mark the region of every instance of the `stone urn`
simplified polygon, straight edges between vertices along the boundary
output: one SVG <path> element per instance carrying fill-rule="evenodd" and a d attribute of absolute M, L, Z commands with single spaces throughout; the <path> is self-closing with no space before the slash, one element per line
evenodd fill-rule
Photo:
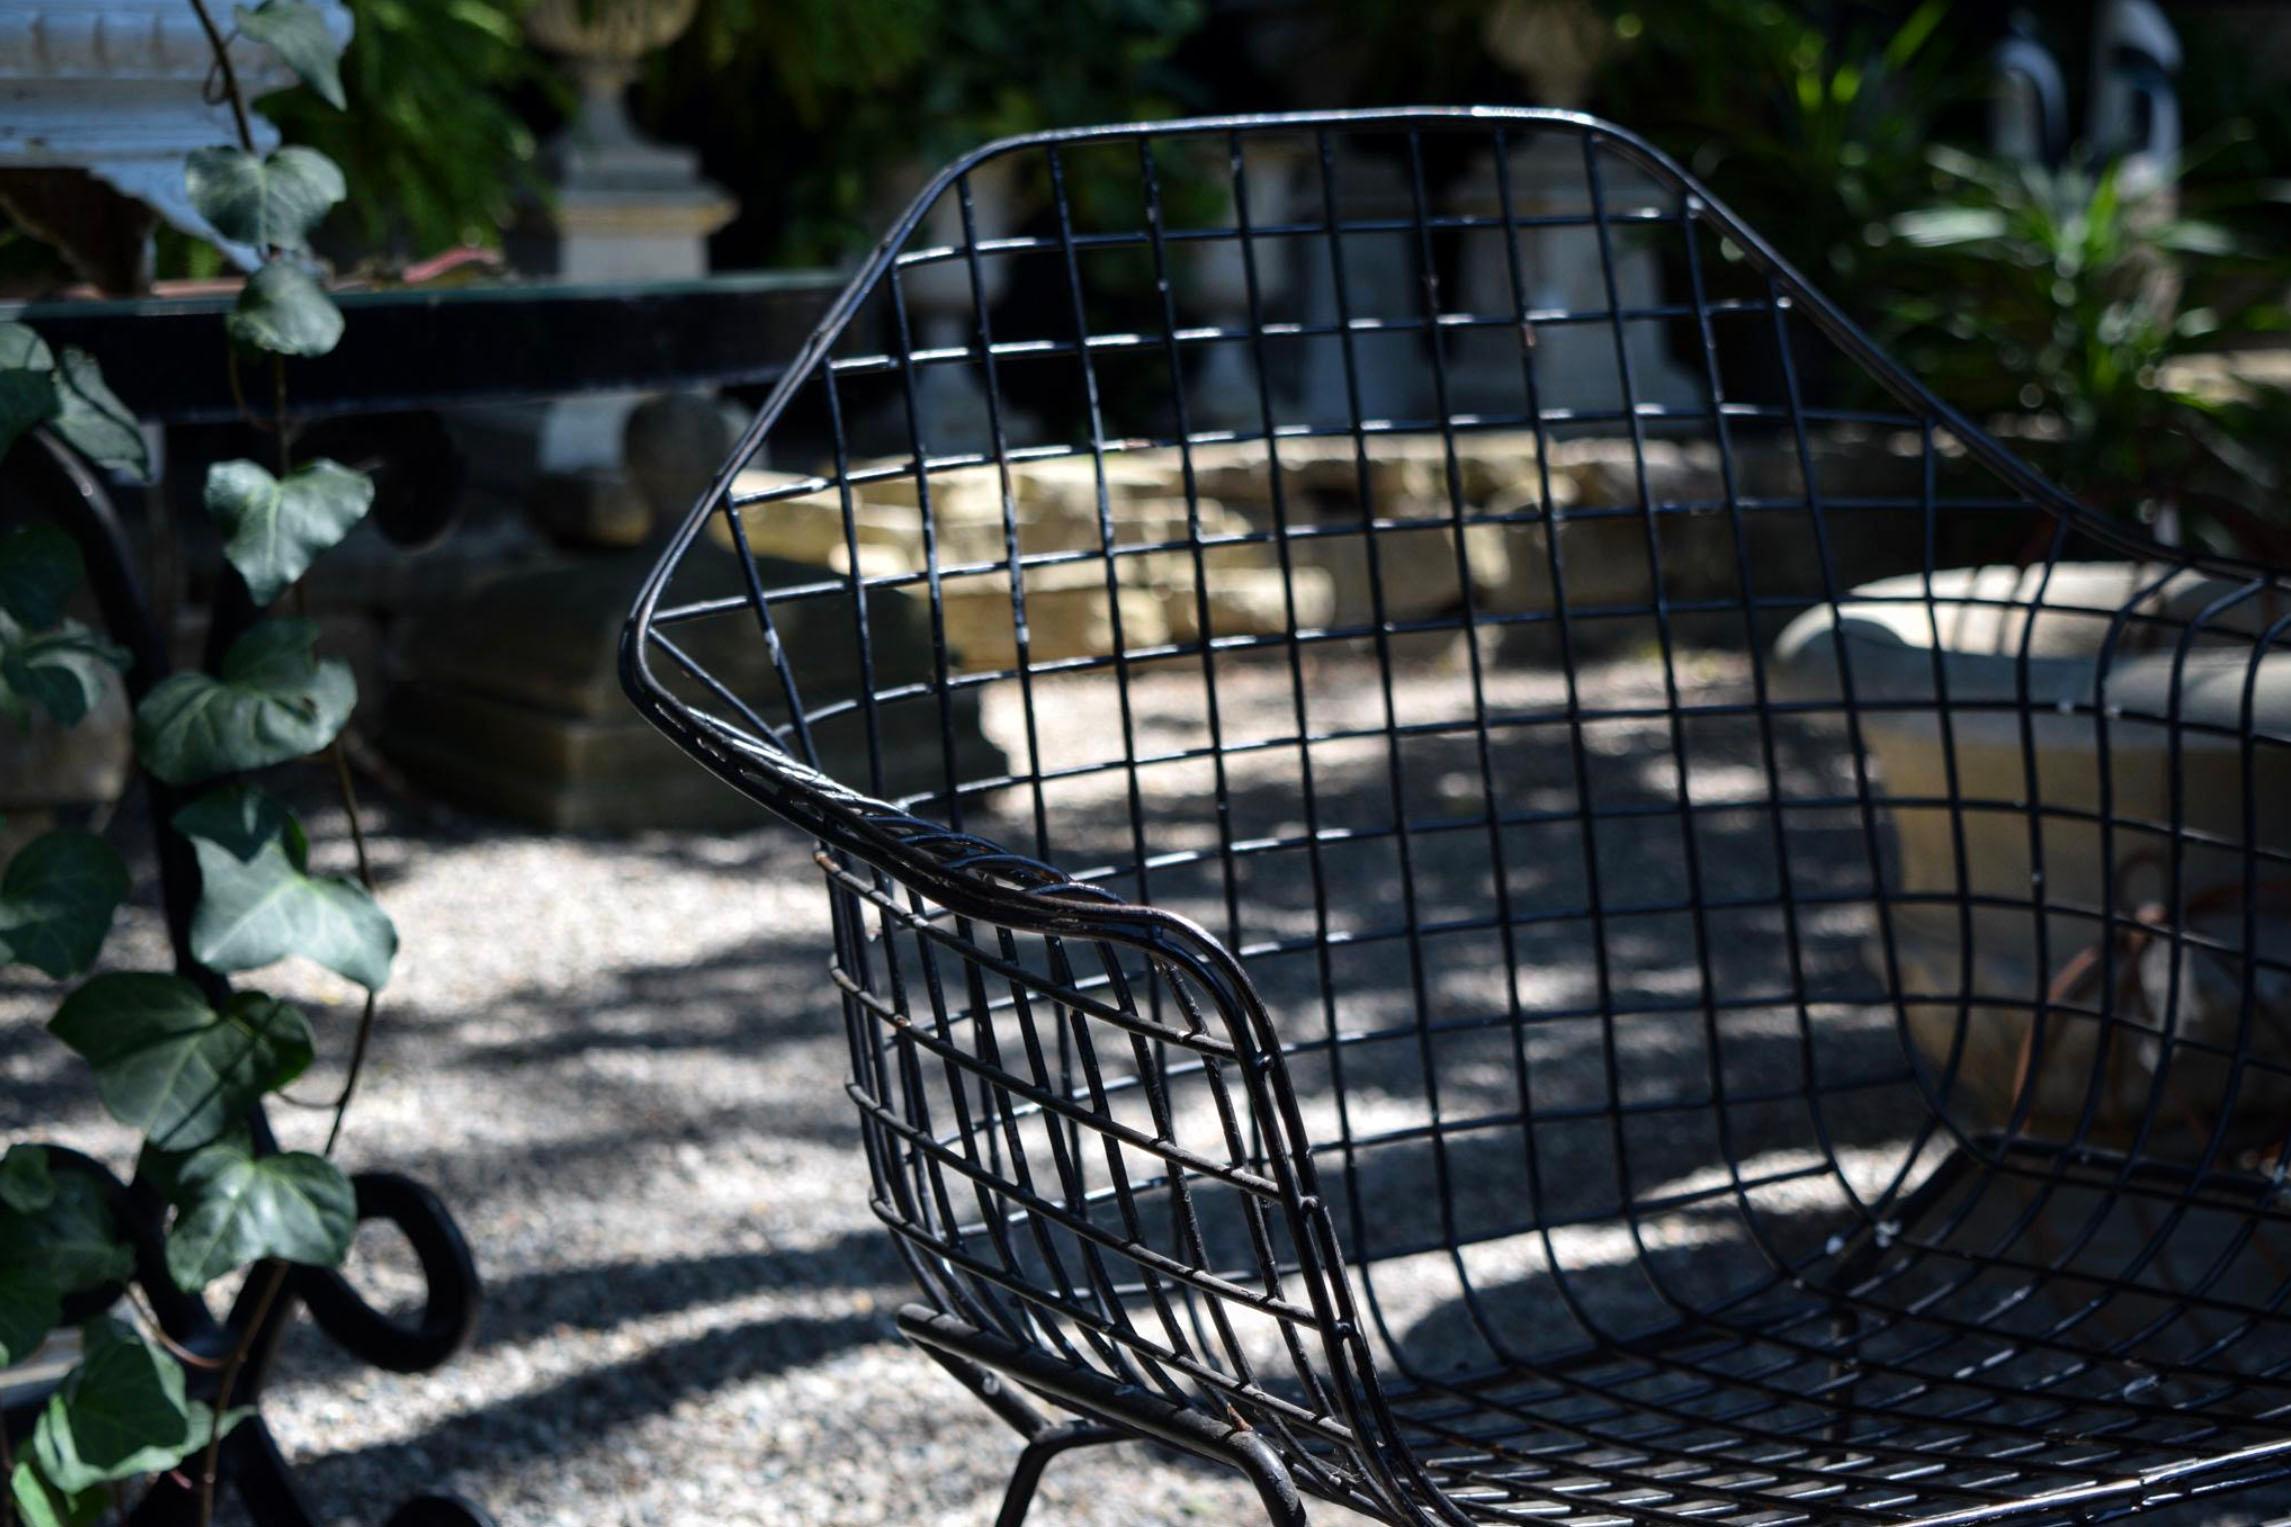
<path fill-rule="evenodd" d="M 2237 845 L 2291 854 L 2291 745 L 2243 746 L 2246 725 L 2262 737 L 2291 740 L 2291 649 L 2256 656 L 2251 638 L 2286 611 L 2249 598 L 2204 625 L 2223 636 L 2177 655 L 2180 628 L 2240 585 L 2183 572 L 2157 586 L 2162 570 L 2129 562 L 1958 569 L 1934 574 L 1930 607 L 1921 573 L 1879 580 L 1797 618 L 1778 639 L 1772 676 L 1779 694 L 1802 699 L 1836 698 L 1841 647 L 1862 708 L 1858 723 L 1884 794 L 1896 858 L 1886 908 L 1909 1035 L 1943 1102 L 1967 1126 L 2122 1141 L 2155 1118 L 2146 1150 L 2198 1149 L 2223 1115 L 2245 1143 L 2282 1128 L 2291 1066 L 2291 894 L 2275 860 L 2253 863 Z M 2230 1066 L 2241 1037 L 2264 1066 Z M 2032 771 L 2041 815 L 2026 812 Z"/>

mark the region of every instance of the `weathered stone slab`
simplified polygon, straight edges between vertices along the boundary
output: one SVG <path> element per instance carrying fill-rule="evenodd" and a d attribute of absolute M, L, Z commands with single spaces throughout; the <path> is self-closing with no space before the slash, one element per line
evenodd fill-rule
<path fill-rule="evenodd" d="M 641 554 L 593 558 L 512 574 L 421 619 L 399 649 L 403 675 L 387 714 L 383 746 L 419 780 L 454 801 L 546 826 L 617 828 L 750 820 L 730 794 L 702 789 L 692 764 L 629 709 L 618 683 L 618 643 L 627 605 L 650 560 Z M 807 710 L 860 697 L 862 687 L 854 613 L 848 593 L 780 604 L 773 615 L 801 702 Z M 751 611 L 743 605 L 669 630 L 678 647 L 771 725 L 786 724 L 790 701 Z M 868 598 L 875 685 L 880 692 L 934 676 L 926 610 L 916 595 L 877 589 Z M 945 787 L 937 703 L 904 702 L 883 707 L 879 723 L 887 792 L 902 795 Z M 959 780 L 1000 777 L 1005 760 L 979 727 L 976 695 L 965 691 L 947 699 Z M 838 777 L 865 786 L 869 779 L 865 729 L 847 722 L 814 729 L 822 767 Z M 734 558 L 694 556 L 674 593 L 678 600 L 736 595 L 744 587 Z M 697 707 L 735 719 L 733 708 L 656 652 L 653 671 Z M 766 587 L 791 586 L 825 576 L 824 571 L 777 562 L 763 569 Z"/>

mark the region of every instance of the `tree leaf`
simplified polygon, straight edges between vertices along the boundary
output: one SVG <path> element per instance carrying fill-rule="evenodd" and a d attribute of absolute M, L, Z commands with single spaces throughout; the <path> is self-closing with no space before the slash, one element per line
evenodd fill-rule
<path fill-rule="evenodd" d="M 45 1149 L 35 1144 L 21 1142 L 8 1147 L 5 1157 L 0 1157 L 0 1205 L 27 1214 L 36 1214 L 54 1201 L 55 1188 Z"/>
<path fill-rule="evenodd" d="M 0 1367 L 22 1363 L 38 1349 L 60 1319 L 62 1291 L 45 1268 L 20 1264 L 0 1269 Z"/>
<path fill-rule="evenodd" d="M 0 877 L 0 963 L 24 963 L 55 979 L 67 979 L 86 969 L 94 960 L 130 887 L 129 873 L 116 851 L 96 835 L 64 828 L 41 835 L 18 851 Z"/>
<path fill-rule="evenodd" d="M 55 417 L 59 406 L 52 353 L 37 333 L 21 323 L 0 322 L 0 457 L 28 430 Z"/>
<path fill-rule="evenodd" d="M 343 315 L 315 278 L 284 257 L 268 260 L 246 281 L 225 326 L 234 343 L 275 354 L 306 357 L 326 354 L 336 346 L 345 327 Z"/>
<path fill-rule="evenodd" d="M 264 249 L 275 248 L 297 253 L 307 247 L 308 233 L 346 194 L 346 183 L 340 169 L 318 151 L 298 146 L 282 147 L 261 159 L 237 147 L 217 146 L 192 151 L 186 165 L 186 186 L 195 209 L 227 240 Z"/>
<path fill-rule="evenodd" d="M 54 418 L 59 408 L 58 388 L 52 372 L 17 369 L 0 369 L 0 457 L 4 455 L 29 430 Z"/>
<path fill-rule="evenodd" d="M 62 726 L 76 725 L 100 700 L 111 671 L 126 669 L 132 659 L 125 649 L 102 638 L 76 622 L 66 620 L 46 632 L 26 633 L 5 615 L 0 615 L 0 710 L 21 716 L 37 705 Z"/>
<path fill-rule="evenodd" d="M 48 1030 L 90 1063 L 101 1099 L 115 1118 L 142 1131 L 159 1151 L 183 1151 L 209 1144 L 230 1127 L 258 1097 L 298 1077 L 313 1057 L 312 1031 L 298 1010 L 258 992 L 234 993 L 218 1013 L 193 984 L 171 975 L 120 972 L 100 975 L 86 982 L 61 1005 Z"/>
<path fill-rule="evenodd" d="M 347 107 L 337 62 L 345 44 L 336 40 L 319 11 L 302 0 L 266 0 L 255 10 L 233 7 L 238 30 L 270 46 L 302 82 L 339 111 Z"/>
<path fill-rule="evenodd" d="M 183 1371 L 175 1359 L 115 1319 L 97 1318 L 83 1327 L 84 1355 L 44 1408 L 33 1437 L 33 1454 L 45 1479 L 67 1494 L 168 1469 L 205 1442 L 204 1407 L 186 1399 Z"/>
<path fill-rule="evenodd" d="M 151 478 L 147 443 L 134 413 L 106 386 L 95 358 L 80 350 L 66 347 L 53 377 L 58 406 L 52 427 L 64 441 L 102 467 L 146 482 Z"/>
<path fill-rule="evenodd" d="M 65 1171 L 54 1174 L 52 1199 L 37 1212 L 27 1213 L 0 1207 L 0 1268 L 28 1267 L 47 1273 L 66 1294 L 119 1281 L 133 1272 L 133 1255 L 119 1240 L 103 1186 L 86 1172 Z"/>
<path fill-rule="evenodd" d="M 346 663 L 315 657 L 316 625 L 300 619 L 273 619 L 255 625 L 234 643 L 215 678 L 198 672 L 172 675 L 154 688 L 138 709 L 135 728 L 138 757 L 153 774 L 169 784 L 184 785 L 306 756 L 333 741 L 356 703 L 355 683 Z"/>
<path fill-rule="evenodd" d="M 359 885 L 345 879 L 307 874 L 307 843 L 298 824 L 277 801 L 258 790 L 239 788 L 211 793 L 176 813 L 173 824 L 193 841 L 201 872 L 203 892 L 192 926 L 192 953 L 210 969 L 226 973 L 258 968 L 299 954 L 373 991 L 386 984 L 398 939 L 390 920 Z"/>
<path fill-rule="evenodd" d="M 107 1491 L 93 1489 L 66 1495 L 41 1477 L 29 1458 L 17 1463 L 10 1480 L 10 1488 L 18 1516 L 24 1527 L 92 1527 L 103 1520 L 108 1510 Z"/>
<path fill-rule="evenodd" d="M 285 1153 L 254 1157 L 232 1143 L 207 1147 L 184 1166 L 181 1182 L 189 1203 L 168 1236 L 166 1253 L 169 1270 L 179 1286 L 193 1292 L 245 1263 L 268 1258 L 315 1266 L 335 1266 L 346 1256 L 356 1225 L 355 1191 L 346 1176 L 326 1158 L 310 1153 Z"/>
<path fill-rule="evenodd" d="M 83 577 L 83 562 L 77 546 L 65 532 L 51 525 L 33 523 L 0 535 L 0 612 L 12 617 L 26 630 L 41 631 L 58 624 Z"/>
<path fill-rule="evenodd" d="M 334 546 L 365 515 L 373 500 L 373 484 L 366 476 L 323 458 L 293 471 L 282 482 L 251 460 L 224 461 L 209 467 L 205 490 L 206 508 L 228 531 L 225 554 L 244 579 L 257 604 L 267 605 L 304 573 L 316 555 Z"/>

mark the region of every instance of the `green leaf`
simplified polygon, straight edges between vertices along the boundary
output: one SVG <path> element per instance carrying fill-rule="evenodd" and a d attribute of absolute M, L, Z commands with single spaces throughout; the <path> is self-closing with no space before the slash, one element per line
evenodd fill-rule
<path fill-rule="evenodd" d="M 225 239 L 242 244 L 298 252 L 306 248 L 309 231 L 347 194 L 342 172 L 320 152 L 294 145 L 277 149 L 262 160 L 239 148 L 218 146 L 193 151 L 188 157 L 185 182 L 193 205 Z"/>
<path fill-rule="evenodd" d="M 110 671 L 126 669 L 131 660 L 129 652 L 70 620 L 49 630 L 29 635 L 4 615 L 0 615 L 0 711 L 21 716 L 37 705 L 62 726 L 76 725 L 101 699 Z"/>
<path fill-rule="evenodd" d="M 250 460 L 225 461 L 209 467 L 205 490 L 205 506 L 227 531 L 225 555 L 240 573 L 257 604 L 267 605 L 304 573 L 316 555 L 334 546 L 366 513 L 373 499 L 373 484 L 366 476 L 323 458 L 298 469 L 281 481 Z"/>
<path fill-rule="evenodd" d="M 51 372 L 16 369 L 0 371 L 0 457 L 4 455 L 27 431 L 54 418 L 59 408 L 57 384 Z"/>
<path fill-rule="evenodd" d="M 224 659 L 219 678 L 199 673 L 174 674 L 155 687 L 139 707 L 135 728 L 138 757 L 153 774 L 169 784 L 184 785 L 302 757 L 326 746 L 338 733 L 356 703 L 355 682 L 345 662 L 315 657 L 316 625 L 296 618 L 260 622 L 237 640 Z"/>
<path fill-rule="evenodd" d="M 176 1360 L 117 1320 L 99 1317 L 83 1327 L 84 1355 L 47 1403 L 33 1436 L 33 1455 L 46 1479 L 66 1494 L 169 1469 L 206 1441 L 205 1406 L 187 1400 L 183 1372 Z"/>
<path fill-rule="evenodd" d="M 193 984 L 171 975 L 123 972 L 100 975 L 86 982 L 63 1003 L 49 1025 L 50 1032 L 91 1064 L 99 1096 L 114 1117 L 144 1133 L 162 1151 L 189 1150 L 215 1141 L 260 1096 L 293 1080 L 309 1065 L 314 1050 L 309 1025 L 296 1009 L 257 992 L 234 993 L 217 1013 Z"/>
<path fill-rule="evenodd" d="M 28 430 L 55 417 L 59 405 L 53 357 L 43 340 L 27 326 L 12 322 L 0 322 L 0 457 Z"/>
<path fill-rule="evenodd" d="M 211 969 L 226 973 L 258 968 L 295 954 L 303 956 L 373 991 L 386 984 L 398 939 L 389 918 L 360 886 L 344 878 L 311 876 L 307 871 L 307 843 L 300 827 L 277 801 L 256 789 L 238 788 L 211 793 L 176 813 L 174 825 L 192 840 L 202 876 L 202 894 L 192 927 L 193 955 Z"/>
<path fill-rule="evenodd" d="M 0 535 L 0 612 L 12 617 L 26 629 L 40 632 L 62 620 L 68 601 L 83 577 L 83 562 L 76 544 L 60 528 L 34 523 Z"/>
<path fill-rule="evenodd" d="M 0 963 L 24 963 L 57 980 L 72 977 L 92 964 L 130 887 L 129 873 L 116 851 L 94 834 L 65 829 L 42 834 L 17 852 L 0 878 Z"/>
<path fill-rule="evenodd" d="M 51 1273 L 38 1266 L 16 1265 L 0 1269 L 0 1367 L 22 1363 L 36 1351 L 60 1319 L 62 1292 Z"/>
<path fill-rule="evenodd" d="M 225 324 L 232 341 L 243 346 L 282 355 L 309 357 L 326 354 L 336 346 L 345 327 L 341 312 L 316 279 L 287 258 L 274 258 L 263 264 L 245 284 Z"/>
<path fill-rule="evenodd" d="M 338 61 L 344 46 L 329 30 L 321 13 L 303 0 L 265 0 L 255 11 L 235 6 L 234 15 L 239 31 L 269 45 L 302 81 L 337 110 L 346 108 Z"/>
<path fill-rule="evenodd" d="M 208 1147 L 184 1166 L 181 1181 L 188 1205 L 169 1234 L 166 1253 L 170 1273 L 180 1287 L 193 1292 L 245 1263 L 270 1258 L 314 1266 L 336 1266 L 347 1253 L 356 1225 L 355 1191 L 346 1176 L 326 1158 L 310 1153 L 285 1153 L 254 1157 L 233 1143 Z"/>
<path fill-rule="evenodd" d="M 102 467 L 146 482 L 150 477 L 150 463 L 145 438 L 134 414 L 109 390 L 93 357 L 78 349 L 66 347 L 53 377 L 58 406 L 52 427 L 64 441 Z"/>
<path fill-rule="evenodd" d="M 48 1165 L 47 1152 L 42 1147 L 27 1142 L 11 1145 L 0 1159 L 0 1205 L 27 1214 L 36 1214 L 54 1201 L 55 1185 Z"/>
<path fill-rule="evenodd" d="M 0 1268 L 28 1268 L 46 1273 L 66 1293 L 117 1282 L 133 1272 L 133 1252 L 119 1241 L 104 1187 L 86 1172 L 64 1171 L 54 1174 L 52 1199 L 37 1212 L 27 1213 L 0 1207 Z"/>
<path fill-rule="evenodd" d="M 10 1489 L 22 1527 L 92 1527 L 103 1520 L 108 1510 L 108 1493 L 97 1488 L 68 1495 L 58 1491 L 40 1476 L 29 1458 L 17 1463 L 10 1480 Z"/>

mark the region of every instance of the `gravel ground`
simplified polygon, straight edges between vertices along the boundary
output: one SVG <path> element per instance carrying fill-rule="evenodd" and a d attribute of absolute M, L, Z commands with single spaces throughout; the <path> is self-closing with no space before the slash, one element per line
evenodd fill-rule
<path fill-rule="evenodd" d="M 402 1379 L 354 1367 L 303 1324 L 283 1350 L 267 1411 L 324 1519 L 376 1523 L 406 1493 L 443 1484 L 465 1491 L 510 1524 L 987 1523 L 1015 1452 L 1008 1430 L 892 1332 L 891 1314 L 910 1294 L 905 1272 L 864 1206 L 864 1172 L 843 1084 L 848 1052 L 823 977 L 827 921 L 806 845 L 778 829 L 609 839 L 545 836 L 382 801 L 371 827 L 384 898 L 405 942 L 344 1154 L 349 1165 L 390 1166 L 433 1184 L 470 1230 L 488 1287 L 475 1347 L 436 1374 Z M 1192 1462 L 1126 1446 L 1067 1455 L 1048 1474 L 1035 1520 L 1086 1523 L 1220 1523 L 1252 1520 L 1252 1499 L 1228 1477 Z M 52 994 L 17 981 L 0 985 L 0 1116 L 12 1137 L 30 1131 L 113 1154 L 120 1146 L 68 1055 L 37 1031 Z M 263 974 L 265 986 L 307 1004 L 327 1055 L 340 1058 L 357 1014 L 350 988 L 298 965 Z M 360 1242 L 361 1283 L 402 1298 L 413 1284 L 403 1258 L 377 1234 Z M 109 961 L 148 968 L 162 941 L 148 906 L 129 916 Z M 1550 991 L 1587 979 L 1584 950 L 1560 939 L 1530 952 Z M 1816 956 L 1840 972 L 1854 967 L 1861 930 L 1849 917 L 1812 934 Z M 340 824 L 314 796 L 306 812 L 323 867 L 346 867 Z M 1653 991 L 1678 978 L 1678 952 L 1648 946 L 1630 976 Z M 1615 696 L 1646 686 L 1646 666 L 1614 664 L 1593 681 Z M 282 1133 L 307 1144 L 315 1119 L 280 1109 Z M 1438 1337 L 1439 1311 L 1427 1309 L 1406 1339 Z M 1635 744 L 1618 733 L 1609 760 L 1621 774 Z M 1737 682 L 1740 666 L 1713 657 L 1707 677 Z M 1247 704 L 1286 704 L 1284 691 L 1262 687 Z M 2252 1510 L 2183 1519 L 2252 1522 Z M 324 1094 L 332 1077 L 317 1075 L 296 1090 Z M 1316 1506 L 1316 1523 L 1359 1520 Z"/>

